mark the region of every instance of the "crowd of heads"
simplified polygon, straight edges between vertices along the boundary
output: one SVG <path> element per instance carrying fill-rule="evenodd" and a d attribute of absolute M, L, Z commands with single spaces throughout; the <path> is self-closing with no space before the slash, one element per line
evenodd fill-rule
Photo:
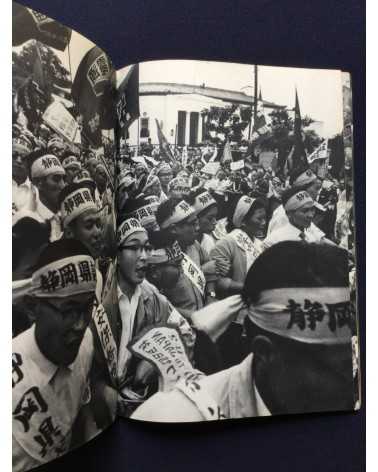
<path fill-rule="evenodd" d="M 355 335 L 354 319 L 349 308 L 343 308 L 345 330 L 337 328 L 329 335 L 320 311 L 308 327 L 306 319 L 289 319 L 288 298 L 294 292 L 299 302 L 297 316 L 313 294 L 323 307 L 335 303 L 347 304 L 350 299 L 349 273 L 353 268 L 353 239 L 350 225 L 340 227 L 339 202 L 351 200 L 345 193 L 345 176 L 337 180 L 329 174 L 321 179 L 309 168 L 302 168 L 288 176 L 247 159 L 242 170 L 232 171 L 229 164 L 220 164 L 216 173 L 207 174 L 203 148 L 191 150 L 184 166 L 178 149 L 170 159 L 153 147 L 149 155 L 134 156 L 123 153 L 117 159 L 114 183 L 107 164 L 113 156 L 97 157 L 92 150 L 69 149 L 58 136 L 36 138 L 25 130 L 14 127 L 12 172 L 16 193 L 27 182 L 28 198 L 13 201 L 13 279 L 19 283 L 15 288 L 15 336 L 35 322 L 37 339 L 50 360 L 60 365 L 69 365 L 78 353 L 85 332 L 90 323 L 94 304 L 101 303 L 110 262 L 115 262 L 119 286 L 132 297 L 138 287 L 147 281 L 176 308 L 197 333 L 196 355 L 199 366 L 207 358 L 206 371 L 211 373 L 233 364 L 253 351 L 255 379 L 272 413 L 297 412 L 312 408 L 320 410 L 350 406 L 352 397 L 344 398 L 341 393 L 353 385 L 353 378 L 348 374 L 351 363 L 351 337 Z M 197 328 L 192 314 L 213 302 L 240 293 L 246 312 L 240 325 L 246 337 L 231 322 L 220 338 L 213 342 L 207 330 Z M 284 232 L 273 244 L 269 238 L 274 234 L 273 224 L 278 224 L 278 232 L 289 226 L 297 232 L 295 237 L 286 237 Z M 266 306 L 274 300 L 278 315 L 270 320 Z M 234 263 L 243 265 L 241 279 L 231 274 Z M 217 249 L 229 244 L 231 253 L 217 258 Z M 217 349 L 217 367 L 208 364 Z M 293 323 L 292 331 L 283 330 L 284 323 Z M 238 256 L 232 253 L 237 247 L 245 249 Z M 294 386 L 299 375 L 304 380 L 300 385 Z M 99 290 L 100 278 L 105 281 Z M 319 321 L 319 331 L 313 328 Z M 314 224 L 318 233 L 311 232 Z M 222 279 L 228 283 L 217 284 Z"/>

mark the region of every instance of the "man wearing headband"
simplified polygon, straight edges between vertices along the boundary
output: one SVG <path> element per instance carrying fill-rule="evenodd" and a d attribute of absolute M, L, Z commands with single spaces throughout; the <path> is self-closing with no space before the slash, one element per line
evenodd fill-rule
<path fill-rule="evenodd" d="M 311 169 L 307 169 L 303 172 L 302 172 L 297 176 L 293 175 L 291 179 L 291 186 L 297 190 L 302 190 L 306 191 L 315 202 L 322 186 L 321 182 Z M 283 205 L 279 205 L 275 210 L 269 223 L 268 230 L 267 234 L 269 235 L 272 231 L 284 225 L 288 222 L 286 213 Z"/>
<path fill-rule="evenodd" d="M 13 470 L 21 472 L 42 464 L 59 456 L 88 439 L 80 428 L 81 436 L 74 436 L 73 431 L 74 425 L 81 428 L 86 427 L 87 416 L 91 395 L 91 387 L 89 377 L 93 356 L 93 338 L 88 326 L 90 322 L 95 299 L 96 273 L 93 259 L 85 247 L 80 242 L 72 240 L 61 240 L 49 244 L 40 256 L 32 276 L 29 303 L 33 310 L 35 321 L 32 327 L 13 339 L 12 369 L 13 453 Z M 83 409 L 87 405 L 87 412 Z"/>
<path fill-rule="evenodd" d="M 57 137 L 55 137 L 49 140 L 47 147 L 48 147 L 48 152 L 56 156 L 60 159 L 62 158 L 66 150 L 66 148 L 61 138 Z"/>
<path fill-rule="evenodd" d="M 136 182 L 134 177 L 133 177 L 131 172 L 126 172 L 125 174 L 119 175 L 118 179 L 118 183 L 116 191 L 116 199 L 118 212 L 120 213 L 124 212 L 124 207 L 129 199 L 135 194 L 136 186 Z"/>
<path fill-rule="evenodd" d="M 158 229 L 158 227 L 155 215 L 158 206 L 157 202 L 151 202 L 151 198 L 157 198 L 155 197 L 145 197 L 143 196 L 138 198 L 130 199 L 126 202 L 121 215 L 127 218 L 131 217 L 137 219 L 146 230 L 150 232 Z"/>
<path fill-rule="evenodd" d="M 160 167 L 157 172 L 157 175 L 160 181 L 163 193 L 167 196 L 168 194 L 168 186 L 169 182 L 173 179 L 173 173 L 170 165 L 166 163 L 163 163 Z"/>
<path fill-rule="evenodd" d="M 87 184 L 75 183 L 66 186 L 62 191 L 60 197 L 60 205 L 64 231 L 64 237 L 71 239 L 76 239 L 82 242 L 89 250 L 93 258 L 98 258 L 103 248 L 103 222 L 96 203 L 93 196 L 94 186 L 94 182 L 87 181 Z"/>
<path fill-rule="evenodd" d="M 283 205 L 288 221 L 284 224 L 271 232 L 264 241 L 264 248 L 269 247 L 279 242 L 288 240 L 297 241 L 302 240 L 308 242 L 331 242 L 325 238 L 325 234 L 312 222 L 315 214 L 314 201 L 306 191 L 299 191 L 294 188 L 286 190 L 282 196 Z"/>
<path fill-rule="evenodd" d="M 80 173 L 81 169 L 81 164 L 76 157 L 77 156 L 70 155 L 72 156 L 68 156 L 63 160 L 62 165 L 66 173 L 66 182 L 69 184 L 73 182 L 76 176 Z"/>
<path fill-rule="evenodd" d="M 215 246 L 215 239 L 212 234 L 215 229 L 217 223 L 218 207 L 216 200 L 206 191 L 202 188 L 195 191 L 192 198 L 191 203 L 196 212 L 199 224 L 199 231 L 198 240 L 205 251 L 209 254 Z"/>
<path fill-rule="evenodd" d="M 247 357 L 239 364 L 199 380 L 192 390 L 179 383 L 168 393 L 158 393 L 146 402 L 134 415 L 135 419 L 164 422 L 201 421 L 208 419 L 204 408 L 206 397 L 194 396 L 193 391 L 197 392 L 202 389 L 215 401 L 221 414 L 217 417 L 236 418 L 352 409 L 355 404 L 355 395 L 352 364 L 352 338 L 356 332 L 355 312 L 350 300 L 346 251 L 334 246 L 312 244 L 304 245 L 298 242 L 287 241 L 270 248 L 259 257 L 249 271 L 243 291 L 243 297 L 248 306 L 247 333 L 251 341 Z"/>
<path fill-rule="evenodd" d="M 28 172 L 26 162 L 27 156 L 32 152 L 32 144 L 28 137 L 21 133 L 12 139 L 12 215 L 23 209 L 32 210 L 35 204 L 36 198 L 36 191 L 28 177 Z"/>
<path fill-rule="evenodd" d="M 103 303 L 108 316 L 118 352 L 118 364 L 117 379 L 119 395 L 119 410 L 121 415 L 128 416 L 138 404 L 146 399 L 152 392 L 157 379 L 155 370 L 148 362 L 136 358 L 128 348 L 128 344 L 146 327 L 160 323 L 171 323 L 175 325 L 180 316 L 172 307 L 164 296 L 152 285 L 145 278 L 147 270 L 147 260 L 151 249 L 146 231 L 136 218 L 125 219 L 118 227 L 117 232 L 118 255 L 117 260 L 117 276 L 114 280 L 113 285 Z"/>
<path fill-rule="evenodd" d="M 159 204 L 166 200 L 168 198 L 167 197 L 162 190 L 159 178 L 155 175 L 150 174 L 147 179 L 146 183 L 143 189 L 142 188 L 142 193 L 146 196 L 156 196 L 158 199 Z"/>
<path fill-rule="evenodd" d="M 178 309 L 183 316 L 190 318 L 191 314 L 204 306 L 205 298 L 211 294 L 207 294 L 207 283 L 204 272 L 208 267 L 210 274 L 213 265 L 215 273 L 215 264 L 209 261 L 209 256 L 201 247 L 197 240 L 199 227 L 195 209 L 183 200 L 177 204 L 175 200 L 169 199 L 160 205 L 155 216 L 162 231 L 166 233 L 168 238 L 176 240 L 184 254 L 182 266 L 183 270 L 178 282 L 174 288 L 167 290 L 166 294 L 171 303 Z"/>
<path fill-rule="evenodd" d="M 157 231 L 150 234 L 150 241 L 152 248 L 148 258 L 147 280 L 159 289 L 161 293 L 165 293 L 165 290 L 174 288 L 179 280 L 182 270 L 181 264 L 184 256 L 178 243 L 178 242 L 167 238 L 164 233 Z"/>
<path fill-rule="evenodd" d="M 36 151 L 29 156 L 31 180 L 33 184 L 38 190 L 38 196 L 35 211 L 43 220 L 50 223 L 51 229 L 50 241 L 54 241 L 60 238 L 62 234 L 62 230 L 61 219 L 59 213 L 59 199 L 60 193 L 65 185 L 65 172 L 59 160 L 55 155 L 47 154 L 43 151 Z"/>

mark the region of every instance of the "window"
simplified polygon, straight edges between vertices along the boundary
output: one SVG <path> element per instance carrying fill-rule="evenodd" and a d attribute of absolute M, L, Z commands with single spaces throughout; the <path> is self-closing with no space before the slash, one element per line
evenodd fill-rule
<path fill-rule="evenodd" d="M 147 138 L 150 136 L 149 127 L 149 118 L 141 118 L 140 121 L 140 138 Z"/>

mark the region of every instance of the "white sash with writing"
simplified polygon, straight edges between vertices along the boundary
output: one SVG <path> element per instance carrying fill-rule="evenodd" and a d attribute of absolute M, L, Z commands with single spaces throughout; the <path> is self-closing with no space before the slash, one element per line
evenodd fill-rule
<path fill-rule="evenodd" d="M 204 297 L 204 293 L 205 295 L 206 280 L 204 275 L 202 271 L 187 254 L 184 254 L 184 257 L 182 261 L 182 267 L 184 273 L 197 288 Z"/>
<path fill-rule="evenodd" d="M 262 247 L 261 243 L 257 238 L 253 242 L 250 238 L 245 232 L 239 229 L 234 229 L 230 234 L 235 241 L 239 248 L 243 250 L 246 255 L 246 268 L 247 272 L 255 260 L 262 252 Z"/>
<path fill-rule="evenodd" d="M 41 385 L 38 374 L 39 369 L 29 357 L 14 351 L 12 355 L 12 431 L 13 435 L 22 448 L 32 457 L 41 463 L 50 461 L 69 451 L 71 436 L 72 424 L 70 420 L 71 416 L 63 410 L 68 406 L 60 402 L 49 383 Z M 82 387 L 82 401 L 88 393 L 88 383 Z"/>
<path fill-rule="evenodd" d="M 103 352 L 107 365 L 110 376 L 114 386 L 118 385 L 117 384 L 117 361 L 118 357 L 117 346 L 115 341 L 113 335 L 106 312 L 103 306 L 100 305 L 94 309 L 93 318 L 101 345 Z"/>

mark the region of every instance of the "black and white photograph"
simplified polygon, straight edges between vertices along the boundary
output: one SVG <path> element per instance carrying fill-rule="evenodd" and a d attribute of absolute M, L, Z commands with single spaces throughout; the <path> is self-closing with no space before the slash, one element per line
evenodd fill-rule
<path fill-rule="evenodd" d="M 115 89 L 115 70 L 106 54 L 85 38 L 44 15 L 14 3 L 13 8 L 12 86 L 12 249 L 12 393 L 13 471 L 24 471 L 49 461 L 86 442 L 112 423 L 115 419 L 117 392 L 115 385 L 116 358 L 115 344 L 102 303 L 107 296 L 115 270 L 114 156 L 115 150 L 112 97 Z"/>
<path fill-rule="evenodd" d="M 167 60 L 135 64 L 117 72 L 118 92 L 117 112 L 120 125 L 117 171 L 118 316 L 122 321 L 118 371 L 125 377 L 119 398 L 120 414 L 144 421 L 183 422 L 359 408 L 358 350 L 355 304 L 356 290 L 354 249 L 351 91 L 349 74 L 339 71 L 286 68 L 202 61 Z M 179 332 L 180 343 L 171 327 Z"/>
<path fill-rule="evenodd" d="M 346 71 L 198 60 L 162 60 L 136 63 L 116 70 L 106 52 L 72 29 L 28 7 L 13 2 L 12 74 L 12 444 L 13 472 L 24 472 L 46 463 L 91 440 L 120 417 L 150 423 L 184 423 L 297 414 L 355 411 L 361 409 L 360 362 L 357 314 L 357 281 L 354 214 L 352 76 Z"/>

